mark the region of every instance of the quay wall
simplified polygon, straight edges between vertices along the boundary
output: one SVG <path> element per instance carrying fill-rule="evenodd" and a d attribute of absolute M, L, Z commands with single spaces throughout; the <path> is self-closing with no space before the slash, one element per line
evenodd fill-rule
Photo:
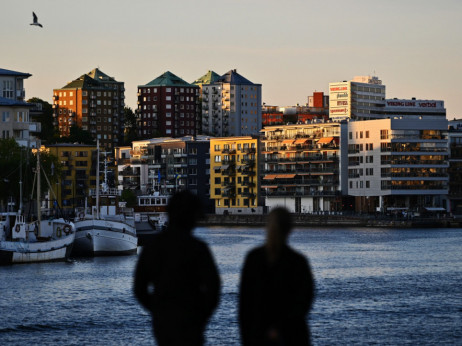
<path fill-rule="evenodd" d="M 298 214 L 293 214 L 293 219 L 295 227 L 379 227 L 402 228 L 431 228 L 462 227 L 462 220 L 430 218 L 406 219 L 379 218 L 356 216 L 320 215 Z M 265 225 L 267 220 L 267 215 L 240 215 L 232 214 L 226 215 L 208 214 L 199 222 L 199 226 L 234 226 L 257 227 L 261 227 Z"/>

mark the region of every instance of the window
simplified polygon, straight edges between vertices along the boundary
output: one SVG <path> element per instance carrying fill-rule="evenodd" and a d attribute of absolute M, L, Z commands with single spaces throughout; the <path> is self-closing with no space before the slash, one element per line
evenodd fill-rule
<path fill-rule="evenodd" d="M 219 155 L 215 155 L 215 162 L 221 162 L 221 156 Z"/>
<path fill-rule="evenodd" d="M 8 80 L 4 81 L 3 82 L 3 97 L 8 98 L 12 98 L 14 97 L 13 82 L 14 81 Z"/>
<path fill-rule="evenodd" d="M 370 188 L 370 181 L 366 181 L 366 188 Z"/>
<path fill-rule="evenodd" d="M 349 138 L 351 141 L 352 137 L 352 132 L 349 132 Z"/>
<path fill-rule="evenodd" d="M 365 138 L 369 138 L 369 131 L 366 131 L 365 134 Z"/>
<path fill-rule="evenodd" d="M 380 130 L 380 138 L 383 139 L 388 139 L 388 130 Z"/>
<path fill-rule="evenodd" d="M 166 92 L 171 92 L 171 88 L 166 88 Z M 155 90 L 156 90 L 156 89 L 155 88 Z"/>

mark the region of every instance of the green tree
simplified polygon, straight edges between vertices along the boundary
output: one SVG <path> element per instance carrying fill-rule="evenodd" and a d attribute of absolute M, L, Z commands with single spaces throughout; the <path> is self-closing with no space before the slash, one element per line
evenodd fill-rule
<path fill-rule="evenodd" d="M 23 195 L 23 201 L 29 201 L 31 195 L 36 169 L 36 155 L 28 148 L 19 146 L 14 139 L 0 139 L 0 204 L 5 204 L 11 196 L 16 203 L 16 207 L 19 207 L 20 184 L 19 183 L 22 177 Z M 47 176 L 51 184 L 56 182 L 61 171 L 61 165 L 57 157 L 41 150 L 40 160 L 42 171 L 41 188 L 42 194 L 41 199 L 49 187 L 43 172 Z M 36 199 L 35 191 L 33 191 L 33 199 Z"/>
<path fill-rule="evenodd" d="M 135 206 L 136 206 L 137 202 L 136 195 L 132 190 L 126 189 L 122 191 L 121 197 L 121 201 L 123 201 L 127 203 L 127 207 L 131 208 Z"/>
<path fill-rule="evenodd" d="M 70 129 L 70 133 L 69 136 L 60 137 L 56 138 L 56 142 L 63 143 L 73 143 L 88 144 L 92 145 L 96 143 L 89 131 L 83 129 L 77 125 L 72 125 Z"/>
<path fill-rule="evenodd" d="M 138 133 L 137 130 L 137 117 L 136 115 L 130 107 L 124 107 L 124 125 L 125 129 L 124 134 L 124 145 L 131 145 L 133 141 L 135 141 L 139 139 Z"/>
<path fill-rule="evenodd" d="M 42 143 L 55 143 L 57 137 L 59 137 L 56 129 L 53 125 L 53 109 L 51 104 L 37 97 L 33 97 L 26 102 L 40 104 L 42 108 L 42 113 L 34 120 L 41 123 L 41 131 L 38 136 L 42 141 Z"/>

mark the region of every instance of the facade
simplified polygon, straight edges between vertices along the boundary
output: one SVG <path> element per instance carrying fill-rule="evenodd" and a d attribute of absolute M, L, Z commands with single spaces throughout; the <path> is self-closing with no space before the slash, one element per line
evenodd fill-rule
<path fill-rule="evenodd" d="M 308 107 L 312 109 L 318 109 L 323 111 L 327 111 L 329 108 L 329 97 L 328 95 L 324 95 L 324 92 L 313 92 L 313 96 L 308 96 Z"/>
<path fill-rule="evenodd" d="M 124 83 L 116 81 L 113 77 L 109 77 L 97 68 L 58 89 L 53 90 L 54 125 L 58 128 L 61 136 L 69 136 L 71 127 L 75 125 L 90 132 L 93 139 L 99 139 L 101 146 L 107 150 L 111 150 L 119 144 L 123 143 L 124 127 Z"/>
<path fill-rule="evenodd" d="M 0 69 L 0 138 L 5 139 L 10 138 L 14 138 L 19 145 L 26 147 L 37 147 L 39 141 L 36 136 L 41 130 L 41 124 L 33 121 L 30 117 L 30 110 L 35 106 L 24 101 L 25 97 L 24 80 L 30 77 L 31 74 L 8 70 L 4 69 Z"/>
<path fill-rule="evenodd" d="M 89 189 L 96 189 L 96 146 L 77 144 L 62 143 L 45 146 L 45 150 L 57 157 L 62 166 L 60 179 L 52 188 L 48 195 L 48 208 L 55 209 L 54 201 L 56 196 L 58 205 L 62 210 L 65 215 L 73 215 L 76 207 L 82 208 L 85 207 L 85 201 L 87 197 L 90 204 L 90 200 Z"/>
<path fill-rule="evenodd" d="M 264 164 L 264 170 L 262 175 L 261 190 L 267 208 L 271 209 L 277 206 L 283 206 L 293 213 L 337 212 L 342 210 L 342 203 L 341 190 L 346 188 L 346 182 L 342 182 L 342 177 L 347 169 L 341 165 L 347 158 L 346 153 L 342 153 L 342 148 L 346 147 L 346 123 L 331 123 L 306 124 L 265 127 L 262 131 L 263 135 L 262 144 L 262 160 Z"/>
<path fill-rule="evenodd" d="M 382 81 L 377 78 L 379 77 L 364 76 L 354 77 L 353 81 L 348 81 L 329 83 L 329 116 L 331 120 L 338 121 L 348 119 L 352 119 L 365 120 L 369 119 L 382 118 L 383 111 L 385 106 L 385 85 L 382 85 Z"/>
<path fill-rule="evenodd" d="M 454 215 L 459 217 L 462 216 L 462 120 L 454 120 L 449 122 L 448 140 L 450 156 L 449 157 L 449 194 L 450 212 Z"/>
<path fill-rule="evenodd" d="M 200 129 L 198 97 L 199 97 L 199 86 L 190 84 L 168 71 L 147 84 L 138 86 L 138 106 L 137 113 L 139 118 L 138 123 L 138 133 L 141 138 L 149 138 L 162 136 L 171 137 L 179 137 L 189 135 L 193 136 L 198 134 Z"/>
<path fill-rule="evenodd" d="M 220 214 L 228 214 L 240 213 L 244 214 L 261 213 L 263 212 L 259 198 L 259 138 L 250 136 L 242 136 L 240 137 L 214 138 L 210 139 L 210 197 L 215 203 L 215 213 Z"/>
<path fill-rule="evenodd" d="M 221 76 L 218 80 L 212 83 L 202 85 L 202 133 L 207 135 L 216 136 L 238 136 L 257 135 L 261 129 L 262 123 L 261 96 L 261 84 L 255 84 L 243 77 L 234 69 Z"/>
<path fill-rule="evenodd" d="M 366 212 L 383 212 L 408 211 L 419 212 L 436 208 L 447 209 L 448 179 L 448 144 L 447 134 L 448 124 L 446 119 L 434 119 L 420 118 L 404 119 L 395 118 L 365 121 L 349 121 L 348 126 L 348 194 L 355 197 L 355 211 Z"/>
<path fill-rule="evenodd" d="M 195 138 L 191 137 L 186 137 L 174 139 L 168 139 L 162 142 L 154 143 L 148 145 L 150 192 L 159 191 L 168 194 L 172 194 L 176 191 L 187 189 L 198 196 L 202 201 L 205 211 L 209 213 L 213 211 L 213 204 L 210 199 L 210 157 L 209 153 L 210 143 L 209 138 L 200 136 Z"/>

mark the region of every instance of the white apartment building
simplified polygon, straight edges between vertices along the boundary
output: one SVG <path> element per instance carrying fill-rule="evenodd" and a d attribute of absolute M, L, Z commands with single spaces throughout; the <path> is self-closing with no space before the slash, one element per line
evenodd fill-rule
<path fill-rule="evenodd" d="M 348 168 L 346 164 L 348 160 L 347 145 L 347 123 L 330 122 L 326 123 L 287 125 L 265 127 L 262 131 L 262 160 L 264 164 L 264 172 L 262 176 L 261 187 L 262 195 L 265 199 L 265 205 L 270 209 L 279 206 L 285 206 L 290 212 L 299 213 L 338 212 L 342 210 L 342 191 L 347 191 L 347 178 Z"/>
<path fill-rule="evenodd" d="M 369 119 L 382 118 L 383 110 L 385 106 L 385 85 L 382 85 L 382 81 L 374 76 L 357 76 L 351 81 L 346 81 L 329 83 L 329 116 L 332 120 L 337 121 L 348 119 L 360 119 L 364 120 Z"/>
<path fill-rule="evenodd" d="M 220 137 L 258 135 L 260 130 L 262 122 L 261 101 L 261 84 L 257 84 L 253 83 L 242 76 L 235 69 L 228 72 L 212 83 L 202 85 L 202 133 L 208 135 Z"/>
<path fill-rule="evenodd" d="M 423 117 L 413 118 L 397 118 L 362 121 L 349 121 L 348 126 L 348 194 L 355 197 L 356 211 L 367 212 L 411 211 L 434 210 L 442 210 L 447 208 L 448 183 L 448 123 L 445 118 L 435 119 Z"/>
<path fill-rule="evenodd" d="M 25 97 L 24 83 L 24 79 L 30 78 L 31 74 L 8 70 L 0 68 L 0 138 L 4 139 L 9 138 L 14 138 L 19 145 L 29 147 L 37 147 L 37 138 L 34 136 L 41 131 L 40 123 L 32 122 L 28 111 L 35 106 L 24 101 Z"/>

